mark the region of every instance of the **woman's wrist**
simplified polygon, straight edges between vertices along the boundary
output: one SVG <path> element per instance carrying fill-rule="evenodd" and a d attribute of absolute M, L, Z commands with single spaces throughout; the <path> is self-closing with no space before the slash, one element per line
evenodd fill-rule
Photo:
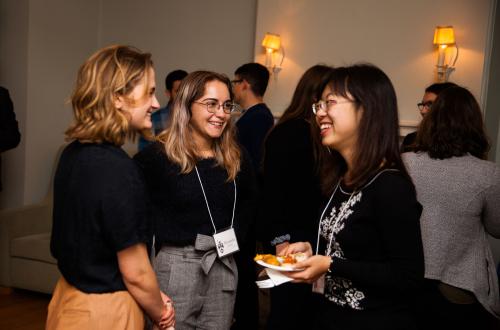
<path fill-rule="evenodd" d="M 330 273 L 331 271 L 331 266 L 333 262 L 333 261 L 332 257 L 328 256 L 325 256 L 325 265 L 326 269 L 325 270 L 325 274 L 326 272 Z"/>
<path fill-rule="evenodd" d="M 159 318 L 153 322 L 156 324 L 161 328 L 160 325 L 160 323 L 162 320 L 166 315 L 168 311 L 167 307 L 166 305 L 162 303 L 161 312 Z"/>

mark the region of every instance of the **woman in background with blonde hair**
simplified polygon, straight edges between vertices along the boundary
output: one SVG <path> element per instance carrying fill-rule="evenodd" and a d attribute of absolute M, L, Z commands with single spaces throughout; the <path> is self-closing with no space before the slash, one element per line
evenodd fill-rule
<path fill-rule="evenodd" d="M 249 224 L 253 219 L 255 184 L 250 161 L 239 149 L 235 139 L 234 127 L 230 117 L 236 106 L 232 101 L 230 81 L 227 77 L 217 73 L 197 70 L 183 79 L 173 106 L 169 127 L 158 137 L 160 141 L 144 149 L 135 158 L 143 169 L 153 203 L 157 255 L 154 264 L 161 288 L 169 292 L 176 304 L 176 320 L 178 329 L 227 329 L 231 327 L 238 275 L 232 254 L 238 251 L 237 244 L 241 244 Z"/>
<path fill-rule="evenodd" d="M 62 276 L 57 284 L 48 311 L 46 329 L 144 329 L 143 309 L 157 326 L 166 328 L 174 325 L 174 313 L 169 298 L 161 293 L 154 273 L 149 261 L 146 245 L 150 238 L 150 226 L 148 220 L 148 201 L 142 175 L 136 165 L 121 148 L 127 137 L 134 136 L 136 132 L 151 129 L 151 112 L 159 107 L 155 94 L 155 78 L 150 55 L 131 47 L 118 45 L 101 49 L 90 57 L 79 70 L 75 89 L 71 98 L 74 114 L 74 122 L 66 132 L 67 139 L 72 141 L 64 150 L 59 161 L 54 184 L 54 209 L 51 242 L 51 252 L 56 259 Z"/>

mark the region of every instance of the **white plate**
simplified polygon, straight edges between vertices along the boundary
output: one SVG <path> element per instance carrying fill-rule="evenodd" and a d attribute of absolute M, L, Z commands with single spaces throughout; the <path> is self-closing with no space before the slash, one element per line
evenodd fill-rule
<path fill-rule="evenodd" d="M 278 266 L 266 263 L 265 262 L 261 260 L 257 260 L 256 263 L 264 267 L 276 270 L 283 271 L 300 271 L 304 269 L 296 269 L 291 266 Z"/>

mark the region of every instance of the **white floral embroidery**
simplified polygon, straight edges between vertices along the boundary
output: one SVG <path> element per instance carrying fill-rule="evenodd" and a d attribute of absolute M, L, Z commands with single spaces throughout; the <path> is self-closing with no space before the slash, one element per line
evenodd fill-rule
<path fill-rule="evenodd" d="M 360 310 L 364 309 L 360 306 L 360 303 L 365 297 L 364 293 L 353 286 L 351 281 L 344 278 L 327 275 L 325 279 L 325 296 L 331 301 L 341 306 L 347 305 L 354 309 Z"/>
<path fill-rule="evenodd" d="M 343 251 L 340 245 L 335 238 L 344 228 L 347 220 L 353 212 L 352 208 L 357 203 L 361 201 L 362 195 L 362 191 L 356 193 L 349 200 L 342 203 L 339 209 L 333 206 L 331 212 L 321 219 L 320 224 L 321 235 L 327 242 L 331 242 L 331 246 L 327 243 L 327 255 L 336 257 L 341 259 L 345 259 Z M 327 274 L 325 281 L 325 296 L 331 301 L 341 306 L 347 305 L 352 308 L 361 310 L 360 302 L 365 298 L 364 293 L 356 288 L 350 280 L 343 278 L 334 276 Z"/>

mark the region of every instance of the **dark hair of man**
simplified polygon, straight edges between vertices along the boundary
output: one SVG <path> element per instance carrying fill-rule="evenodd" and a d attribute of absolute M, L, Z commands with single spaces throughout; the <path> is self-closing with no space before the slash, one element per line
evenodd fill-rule
<path fill-rule="evenodd" d="M 165 84 L 166 90 L 171 91 L 172 91 L 174 81 L 180 81 L 185 78 L 188 74 L 186 71 L 182 70 L 175 70 L 169 73 L 168 73 L 165 79 Z"/>
<path fill-rule="evenodd" d="M 462 156 L 468 153 L 480 159 L 486 159 L 490 146 L 484 127 L 482 115 L 479 104 L 474 97 L 467 89 L 458 86 L 448 88 L 441 92 L 433 104 L 431 110 L 424 118 L 418 130 L 416 142 L 416 151 L 420 151 L 427 152 L 431 158 L 438 159 L 443 159 Z"/>
<path fill-rule="evenodd" d="M 312 110 L 312 103 L 318 102 L 321 98 L 321 94 L 327 84 L 332 67 L 324 65 L 314 65 L 305 72 L 300 79 L 293 94 L 291 102 L 280 118 L 276 126 L 278 126 L 290 120 L 299 118 L 304 120 L 309 123 L 311 137 L 313 144 L 313 156 L 318 167 L 316 170 L 320 172 L 320 163 L 325 168 L 327 160 L 332 158 L 326 147 L 321 144 L 319 128 L 315 120 L 315 116 Z"/>
<path fill-rule="evenodd" d="M 249 84 L 252 91 L 255 95 L 261 97 L 264 95 L 268 85 L 269 79 L 269 73 L 268 69 L 264 66 L 258 63 L 248 63 L 241 66 L 236 70 L 234 74 L 239 76 L 240 79 L 246 80 Z"/>
<path fill-rule="evenodd" d="M 441 92 L 450 87 L 455 87 L 459 86 L 454 83 L 450 82 L 445 82 L 443 83 L 435 83 L 427 87 L 425 90 L 426 93 L 432 93 L 436 95 L 439 95 Z"/>
<path fill-rule="evenodd" d="M 361 187 L 382 168 L 396 168 L 406 177 L 410 178 L 402 161 L 399 148 L 399 126 L 397 100 L 394 88 L 389 78 L 383 71 L 371 64 L 358 64 L 353 66 L 334 68 L 330 76 L 329 83 L 333 93 L 353 101 L 358 111 L 363 111 L 358 128 L 357 144 L 354 151 L 349 185 L 355 189 Z M 332 154 L 337 160 L 335 170 L 325 173 L 324 187 L 326 191 L 331 191 L 335 182 L 347 171 L 345 160 L 337 151 L 332 150 Z"/>

